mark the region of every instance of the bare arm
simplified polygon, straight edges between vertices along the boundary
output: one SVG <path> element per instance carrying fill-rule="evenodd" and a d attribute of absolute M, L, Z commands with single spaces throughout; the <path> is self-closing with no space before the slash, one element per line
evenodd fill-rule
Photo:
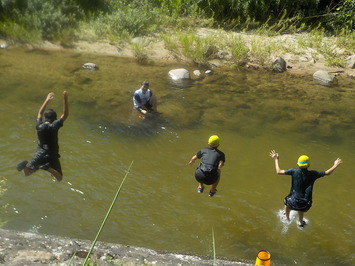
<path fill-rule="evenodd" d="M 220 161 L 219 164 L 218 169 L 222 168 L 224 166 L 224 162 L 222 161 Z"/>
<path fill-rule="evenodd" d="M 325 171 L 325 175 L 330 175 L 342 162 L 343 161 L 339 158 L 337 158 L 334 163 L 332 167 Z"/>
<path fill-rule="evenodd" d="M 269 154 L 271 155 L 269 156 L 273 158 L 275 162 L 275 166 L 276 172 L 278 175 L 283 175 L 285 174 L 285 170 L 281 170 L 279 164 L 279 157 L 278 153 L 274 150 L 272 150 Z"/>
<path fill-rule="evenodd" d="M 45 100 L 40 108 L 38 112 L 37 118 L 41 118 L 42 117 L 48 103 L 50 101 L 54 98 L 54 93 L 52 92 L 50 92 L 47 96 Z"/>
<path fill-rule="evenodd" d="M 69 110 L 68 99 L 68 95 L 67 91 L 64 91 L 63 94 L 63 101 L 64 99 L 63 106 L 63 115 L 62 113 L 61 118 L 62 118 L 64 122 L 65 121 L 69 115 Z"/>
<path fill-rule="evenodd" d="M 189 162 L 188 165 L 191 165 L 196 161 L 197 157 L 198 156 L 194 155 Z"/>

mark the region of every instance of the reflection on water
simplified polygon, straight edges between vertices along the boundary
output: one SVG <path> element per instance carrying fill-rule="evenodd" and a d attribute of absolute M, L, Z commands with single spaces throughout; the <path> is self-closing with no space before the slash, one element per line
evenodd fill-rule
<path fill-rule="evenodd" d="M 130 163 L 134 162 L 114 209 L 102 233 L 100 240 L 176 252 L 212 256 L 211 228 L 214 228 L 217 256 L 246 260 L 252 263 L 259 249 L 269 250 L 275 265 L 349 265 L 353 261 L 354 217 L 352 210 L 352 162 L 354 158 L 354 80 L 340 78 L 337 84 L 327 87 L 315 84 L 310 76 L 215 70 L 213 75 L 185 84 L 174 84 L 168 78 L 167 72 L 182 65 L 159 64 L 147 66 L 137 65 L 132 59 L 64 52 L 15 49 L 0 51 L 0 106 L 2 126 L 0 130 L 1 163 L 0 221 L 4 228 L 88 239 L 94 238 L 119 185 Z M 70 115 L 60 133 L 60 147 L 64 179 L 61 183 L 54 182 L 47 173 L 40 171 L 30 177 L 24 177 L 14 169 L 18 161 L 31 158 L 36 146 L 35 116 L 48 91 L 54 91 L 58 97 L 49 105 L 60 113 L 62 106 L 61 92 L 69 90 Z M 345 161 L 333 174 L 316 182 L 313 208 L 305 215 L 310 224 L 301 232 L 294 223 L 285 225 L 279 218 L 279 211 L 283 206 L 282 200 L 289 190 L 289 176 L 276 176 L 272 159 L 267 154 L 272 149 L 279 151 L 281 168 L 294 167 L 299 154 L 308 154 L 312 160 L 312 169 L 327 170 L 338 156 Z M 209 198 L 208 193 L 196 194 L 197 182 L 193 179 L 194 167 L 188 167 L 187 163 L 193 154 L 206 145 L 207 139 L 211 134 L 218 134 L 221 139 L 220 149 L 227 155 L 218 192 L 215 197 Z M 132 109 L 132 95 L 143 80 L 150 80 L 152 91 L 158 96 L 160 116 L 143 119 Z M 88 71 L 80 68 L 86 62 L 93 62 L 99 66 L 99 71 Z M 191 72 L 194 67 L 186 66 Z"/>

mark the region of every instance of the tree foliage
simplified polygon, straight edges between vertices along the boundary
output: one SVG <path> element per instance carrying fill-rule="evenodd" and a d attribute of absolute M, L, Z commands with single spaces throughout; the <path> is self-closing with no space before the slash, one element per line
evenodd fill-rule
<path fill-rule="evenodd" d="M 247 29 L 251 27 L 258 28 L 264 25 L 271 27 L 275 25 L 285 25 L 291 21 L 294 27 L 306 26 L 310 28 L 319 26 L 336 33 L 341 31 L 353 32 L 354 28 L 355 6 L 355 0 L 226 0 L 0 0 L 0 35 L 6 36 L 11 30 L 18 29 L 22 32 L 30 31 L 36 32 L 45 39 L 53 39 L 67 30 L 74 29 L 83 21 L 97 21 L 101 24 L 108 23 L 105 28 L 113 34 L 124 32 L 133 35 L 145 34 L 153 29 L 174 24 L 179 25 L 182 20 L 188 21 L 194 16 L 203 19 L 210 19 L 219 27 L 228 27 L 234 29 Z"/>

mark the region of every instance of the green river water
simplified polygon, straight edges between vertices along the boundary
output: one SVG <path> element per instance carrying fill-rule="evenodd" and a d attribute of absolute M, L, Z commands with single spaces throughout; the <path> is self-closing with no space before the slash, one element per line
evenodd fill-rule
<path fill-rule="evenodd" d="M 44 51 L 36 49 L 13 48 L 0 51 L 0 100 L 1 122 L 0 133 L 1 161 L 0 184 L 0 224 L 2 228 L 93 240 L 129 165 L 134 161 L 130 172 L 99 240 L 179 253 L 213 256 L 211 229 L 215 232 L 216 256 L 253 263 L 259 250 L 264 249 L 270 251 L 273 265 L 350 265 L 354 263 L 354 195 L 355 103 L 355 80 L 341 76 L 333 86 L 322 86 L 314 83 L 311 75 L 292 75 L 217 69 L 204 79 L 178 84 L 172 82 L 168 76 L 169 69 L 185 67 L 191 72 L 196 68 L 188 65 L 161 63 L 140 66 L 131 58 L 64 51 Z M 31 158 L 36 148 L 35 117 L 48 92 L 54 91 L 57 97 L 47 106 L 62 114 L 62 90 L 69 91 L 70 114 L 59 134 L 61 161 L 65 179 L 59 183 L 54 181 L 46 171 L 40 171 L 26 178 L 14 168 L 19 161 Z M 303 231 L 297 228 L 295 218 L 290 225 L 281 222 L 280 213 L 283 208 L 283 199 L 289 191 L 290 176 L 276 176 L 273 161 L 268 154 L 272 148 L 279 152 L 281 169 L 295 167 L 297 158 L 304 153 L 310 156 L 312 169 L 327 170 L 339 156 L 344 162 L 332 175 L 317 180 L 313 194 L 313 208 L 304 216 L 309 224 Z M 208 137 L 216 133 L 221 139 L 220 148 L 227 156 L 217 194 L 212 198 L 208 198 L 208 190 L 198 195 L 194 172 L 197 165 L 187 166 L 188 161 L 200 149 L 206 146 Z M 132 95 L 143 80 L 148 80 L 159 101 L 160 116 L 143 120 L 132 109 Z M 83 70 L 82 65 L 88 62 L 96 63 L 100 68 L 96 71 Z"/>

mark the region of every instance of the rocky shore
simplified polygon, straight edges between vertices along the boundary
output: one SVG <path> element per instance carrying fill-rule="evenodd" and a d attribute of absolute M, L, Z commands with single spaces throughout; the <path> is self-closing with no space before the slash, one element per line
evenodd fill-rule
<path fill-rule="evenodd" d="M 343 48 L 332 44 L 332 50 L 336 58 L 344 60 L 344 67 L 328 66 L 325 55 L 320 51 L 311 47 L 306 48 L 299 45 L 299 39 L 309 38 L 305 34 L 289 34 L 273 36 L 261 36 L 245 33 L 231 33 L 219 30 L 204 28 L 199 28 L 195 34 L 200 38 L 223 35 L 231 37 L 236 36 L 241 37 L 246 44 L 248 49 L 252 50 L 252 43 L 256 41 L 267 44 L 272 43 L 281 49 L 264 55 L 267 58 L 263 58 L 264 64 L 258 62 L 251 56 L 246 64 L 240 66 L 236 66 L 232 59 L 229 51 L 223 50 L 215 51 L 215 55 L 213 59 L 209 60 L 206 64 L 211 68 L 219 68 L 224 67 L 231 68 L 258 70 L 274 70 L 272 65 L 277 60 L 281 58 L 284 62 L 283 70 L 278 72 L 286 72 L 294 74 L 312 74 L 320 70 L 352 78 L 355 78 L 355 50 L 347 51 Z M 63 49 L 72 50 L 76 52 L 112 55 L 115 56 L 136 57 L 139 62 L 134 46 L 134 44 L 140 47 L 140 53 L 144 54 L 147 62 L 161 61 L 170 62 L 180 62 L 184 65 L 189 64 L 193 64 L 192 60 L 183 56 L 178 50 L 174 51 L 167 48 L 163 40 L 156 37 L 147 36 L 145 37 L 137 37 L 122 43 L 116 43 L 105 40 L 93 41 L 83 40 L 79 40 L 72 43 L 67 47 L 62 46 L 61 44 L 44 41 L 40 43 L 30 44 L 24 45 L 30 48 L 39 49 L 58 50 Z M 0 40 L 0 48 L 5 49 L 15 46 L 23 46 L 23 44 L 11 43 L 12 41 Z M 334 43 L 335 37 L 325 38 L 324 42 Z M 293 50 L 285 51 L 285 47 L 293 47 Z"/>
<path fill-rule="evenodd" d="M 82 265 L 86 258 L 93 241 L 85 240 L 81 240 L 55 236 L 13 231 L 0 229 L 0 264 L 12 266 L 37 265 Z M 89 265 L 120 265 L 124 266 L 143 265 L 188 265 L 193 266 L 214 265 L 214 258 L 204 258 L 196 256 L 179 254 L 165 253 L 145 248 L 125 246 L 117 244 L 97 242 L 93 250 Z M 246 262 L 217 259 L 216 265 L 240 265 L 244 266 L 251 265 L 255 265 Z"/>

